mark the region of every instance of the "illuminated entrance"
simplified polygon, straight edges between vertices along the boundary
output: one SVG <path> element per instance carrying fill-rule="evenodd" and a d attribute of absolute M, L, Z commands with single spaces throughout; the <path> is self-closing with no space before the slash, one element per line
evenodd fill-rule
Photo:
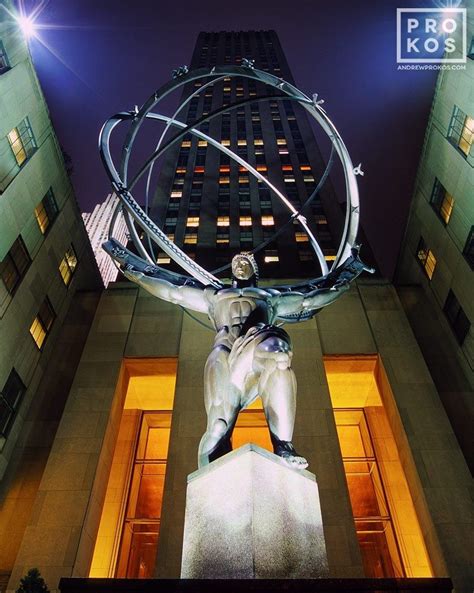
<path fill-rule="evenodd" d="M 124 376 L 118 387 L 117 397 L 124 401 L 122 417 L 112 462 L 100 524 L 89 576 L 96 577 L 153 578 L 159 540 L 161 515 L 176 378 L 177 359 L 129 359 L 124 362 Z"/>
<path fill-rule="evenodd" d="M 386 375 L 377 356 L 358 357 L 326 357 L 324 361 L 354 519 L 366 577 L 432 577 L 432 571 L 419 523 L 387 412 L 389 408 L 394 410 L 394 401 Z"/>

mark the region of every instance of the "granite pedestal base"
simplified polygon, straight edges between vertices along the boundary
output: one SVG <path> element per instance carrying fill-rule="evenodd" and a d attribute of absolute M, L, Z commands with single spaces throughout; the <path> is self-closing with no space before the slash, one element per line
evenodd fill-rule
<path fill-rule="evenodd" d="M 249 443 L 188 476 L 186 508 L 181 578 L 203 579 L 222 578 L 316 578 L 328 576 L 327 560 L 316 477 L 309 472 L 290 469 L 278 456 Z"/>

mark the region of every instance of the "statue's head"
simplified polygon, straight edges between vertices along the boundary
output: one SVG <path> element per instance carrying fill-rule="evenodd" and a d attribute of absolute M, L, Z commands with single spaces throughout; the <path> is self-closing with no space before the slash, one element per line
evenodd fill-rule
<path fill-rule="evenodd" d="M 234 279 L 239 286 L 247 286 L 251 285 L 256 286 L 258 279 L 258 267 L 254 257 L 251 253 L 243 252 L 242 253 L 235 255 L 232 260 L 232 275 Z"/>

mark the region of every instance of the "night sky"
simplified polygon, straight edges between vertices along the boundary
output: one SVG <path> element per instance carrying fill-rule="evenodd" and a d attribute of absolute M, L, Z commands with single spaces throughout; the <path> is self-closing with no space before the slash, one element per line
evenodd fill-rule
<path fill-rule="evenodd" d="M 383 274 L 392 278 L 403 234 L 436 79 L 436 72 L 396 71 L 396 7 L 434 6 L 430 1 L 384 0 L 315 0 L 298 2 L 259 0 L 232 2 L 209 0 L 181 1 L 135 0 L 51 0 L 37 21 L 52 26 L 41 31 L 40 35 L 56 55 L 33 39 L 31 46 L 34 61 L 61 145 L 72 158 L 74 170 L 72 178 L 81 208 L 88 211 L 110 191 L 97 149 L 98 133 L 104 121 L 115 112 L 141 105 L 151 93 L 169 79 L 174 68 L 190 61 L 198 31 L 266 29 L 276 29 L 297 84 L 307 95 L 317 91 L 325 100 L 325 108 L 343 137 L 355 164 L 361 162 L 365 175 L 360 180 L 362 222 Z"/>

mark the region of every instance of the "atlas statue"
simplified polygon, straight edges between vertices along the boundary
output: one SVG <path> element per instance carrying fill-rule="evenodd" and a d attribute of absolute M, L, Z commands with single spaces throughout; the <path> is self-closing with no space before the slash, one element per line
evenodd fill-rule
<path fill-rule="evenodd" d="M 200 468 L 232 450 L 231 438 L 239 413 L 260 397 L 267 422 L 274 451 L 290 467 L 304 470 L 308 465 L 307 460 L 296 452 L 292 442 L 295 419 L 297 382 L 291 365 L 293 353 L 291 339 L 281 325 L 307 320 L 340 297 L 363 271 L 372 271 L 359 259 L 359 247 L 356 241 L 359 211 L 356 175 L 361 174 L 360 165 L 354 169 L 342 140 L 315 96 L 311 100 L 293 86 L 267 73 L 255 69 L 249 60 L 244 66 L 236 67 L 229 66 L 191 71 L 184 67 L 174 72 L 174 79 L 153 95 L 142 108 L 118 114 L 106 122 L 101 133 L 100 146 L 102 157 L 119 201 L 117 213 L 122 210 L 137 254 L 132 252 L 113 238 L 113 219 L 109 239 L 103 246 L 126 277 L 156 297 L 181 306 L 184 310 L 206 314 L 216 333 L 213 346 L 204 367 L 204 401 L 207 414 L 207 426 L 199 446 L 198 461 Z M 168 148 L 185 135 L 192 134 L 230 156 L 269 187 L 291 212 L 290 224 L 297 220 L 308 235 L 321 268 L 321 274 L 315 278 L 291 285 L 258 286 L 259 273 L 254 254 L 260 249 L 236 254 L 230 263 L 232 280 L 225 282 L 203 268 L 178 248 L 148 216 L 148 192 L 144 211 L 135 200 L 131 192 L 140 177 L 148 170 L 147 193 L 154 161 Z M 170 90 L 197 79 L 211 78 L 202 88 L 232 75 L 256 79 L 280 90 L 282 99 L 298 101 L 313 116 L 327 133 L 332 143 L 331 157 L 321 182 L 299 212 L 282 193 L 240 156 L 198 129 L 200 121 L 188 126 L 177 118 L 182 104 L 171 118 L 151 111 Z M 345 172 L 347 207 L 343 238 L 331 271 L 303 213 L 304 209 L 318 192 L 328 174 L 334 151 L 338 153 Z M 166 122 L 166 127 L 153 154 L 132 180 L 128 179 L 129 156 L 140 126 L 147 118 Z M 132 125 L 124 146 L 120 170 L 116 168 L 110 153 L 110 134 L 117 124 L 127 121 Z M 176 273 L 157 265 L 153 242 L 191 275 Z M 163 141 L 171 127 L 179 131 L 170 139 Z M 219 110 L 206 116 L 206 121 L 223 112 Z M 186 101 L 199 92 L 195 90 Z M 144 231 L 140 239 L 138 229 Z"/>

